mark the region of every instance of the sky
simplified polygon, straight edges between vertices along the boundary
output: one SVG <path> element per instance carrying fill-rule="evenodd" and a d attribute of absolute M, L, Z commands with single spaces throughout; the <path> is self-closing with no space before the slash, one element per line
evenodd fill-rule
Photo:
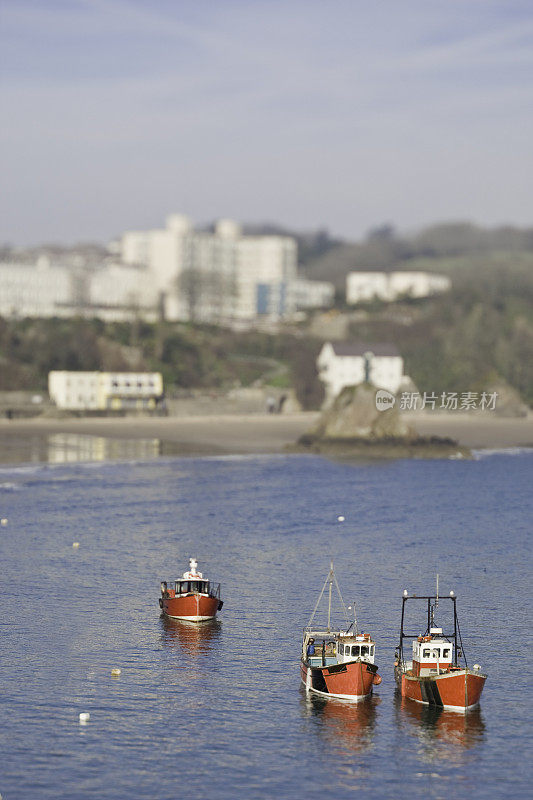
<path fill-rule="evenodd" d="M 167 213 L 186 213 L 199 225 L 223 216 L 250 223 L 272 222 L 301 231 L 325 228 L 333 235 L 356 240 L 371 228 L 387 222 L 406 232 L 440 220 L 469 220 L 482 225 L 533 225 L 533 2 L 527 0 L 165 0 L 0 0 L 0 142 L 1 160 L 0 241 L 19 246 L 47 242 L 105 241 L 128 230 L 162 227 Z"/>

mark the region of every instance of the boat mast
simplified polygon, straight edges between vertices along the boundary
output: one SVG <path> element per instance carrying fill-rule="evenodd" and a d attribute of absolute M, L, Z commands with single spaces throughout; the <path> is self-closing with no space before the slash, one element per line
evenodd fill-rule
<path fill-rule="evenodd" d="M 331 619 L 332 597 L 332 587 L 334 582 L 335 584 L 337 592 L 343 611 L 347 626 L 349 624 L 349 620 L 347 610 L 334 572 L 333 561 L 331 561 L 329 571 L 307 626 L 306 630 L 310 630 L 316 613 L 318 609 L 326 588 L 329 583 L 328 600 L 328 619 L 327 632 L 331 633 Z"/>

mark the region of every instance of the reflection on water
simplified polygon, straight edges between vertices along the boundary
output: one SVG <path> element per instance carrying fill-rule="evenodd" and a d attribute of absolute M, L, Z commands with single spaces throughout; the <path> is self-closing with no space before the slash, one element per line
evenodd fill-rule
<path fill-rule="evenodd" d="M 460 763 L 464 759 L 466 751 L 472 751 L 481 743 L 484 737 L 485 727 L 480 708 L 474 709 L 465 714 L 445 710 L 420 704 L 401 696 L 397 691 L 394 700 L 397 725 L 406 733 L 416 738 L 419 745 L 418 755 L 426 762 L 449 761 Z"/>
<path fill-rule="evenodd" d="M 70 433 L 50 434 L 47 438 L 47 462 L 52 463 L 61 463 L 84 462 L 111 460 L 133 460 L 157 457 L 160 452 L 160 443 L 158 439 L 123 440 L 91 435 Z"/>
<path fill-rule="evenodd" d="M 50 434 L 26 432 L 22 435 L 14 435 L 0 430 L 0 464 L 15 464 L 27 462 L 36 463 L 68 464 L 82 462 L 147 460 L 160 456 L 208 455 L 212 453 L 212 446 L 200 443 L 174 442 L 163 441 L 154 438 L 136 439 L 126 439 L 67 432 Z"/>
<path fill-rule="evenodd" d="M 162 631 L 161 640 L 165 646 L 175 647 L 189 656 L 197 657 L 209 654 L 218 644 L 221 636 L 221 622 L 217 619 L 196 623 L 171 619 L 162 614 L 160 618 Z"/>
<path fill-rule="evenodd" d="M 355 752 L 367 749 L 372 743 L 375 730 L 376 718 L 376 708 L 380 701 L 378 697 L 372 696 L 356 703 L 346 702 L 329 698 L 322 698 L 311 693 L 302 695 L 302 705 L 305 715 L 313 721 L 315 729 L 328 743 L 336 746 L 340 745 L 347 750 Z"/>

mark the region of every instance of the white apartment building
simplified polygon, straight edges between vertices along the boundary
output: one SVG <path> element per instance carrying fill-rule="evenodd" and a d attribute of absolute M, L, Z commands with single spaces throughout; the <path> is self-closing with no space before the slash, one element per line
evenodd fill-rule
<path fill-rule="evenodd" d="M 447 291 L 451 288 L 451 280 L 446 276 L 432 273 L 411 271 L 377 272 L 362 272 L 358 271 L 349 273 L 346 280 L 346 300 L 348 304 L 354 304 L 371 301 L 376 298 L 385 301 L 393 301 L 403 295 L 420 298 Z"/>
<path fill-rule="evenodd" d="M 331 282 L 309 280 L 302 278 L 297 278 L 288 284 L 288 292 L 291 306 L 298 310 L 318 308 L 328 308 L 333 305 L 335 296 L 335 287 Z"/>
<path fill-rule="evenodd" d="M 41 257 L 36 264 L 24 264 L 5 262 L 0 262 L 0 316 L 8 317 L 37 317 L 70 316 L 72 312 L 71 308 L 76 293 L 75 274 L 67 268 L 51 266 L 48 257 Z"/>
<path fill-rule="evenodd" d="M 282 319 L 293 311 L 287 292 L 287 284 L 297 276 L 297 249 L 295 239 L 283 236 L 243 236 L 240 227 L 231 220 L 219 220 L 213 233 L 194 230 L 189 218 L 174 213 L 167 218 L 165 230 L 139 231 L 126 232 L 122 237 L 120 249 L 122 261 L 131 264 L 145 264 L 153 275 L 157 288 L 165 294 L 165 313 L 168 319 L 194 319 L 199 321 L 252 320 L 259 316 Z"/>
<path fill-rule="evenodd" d="M 148 321 L 155 321 L 161 314 L 170 321 L 185 320 L 208 323 L 253 325 L 257 320 L 265 320 L 267 324 L 292 317 L 297 309 L 328 306 L 333 303 L 334 287 L 330 283 L 299 279 L 297 275 L 297 243 L 292 237 L 272 235 L 244 236 L 238 224 L 231 220 L 219 219 L 213 232 L 194 230 L 191 221 L 182 214 L 168 216 L 165 229 L 125 232 L 119 243 L 113 243 L 115 262 L 107 258 L 100 263 L 86 266 L 73 256 L 71 262 L 52 266 L 46 257 L 31 265 L 0 263 L 0 315 L 40 317 L 61 316 L 94 316 L 109 321 L 122 321 L 139 317 Z"/>
<path fill-rule="evenodd" d="M 163 397 L 163 381 L 160 373 L 117 373 L 93 371 L 89 372 L 75 371 L 58 371 L 50 371 L 48 378 L 48 388 L 51 401 L 55 403 L 58 408 L 76 411 L 137 410 L 155 410 Z"/>
<path fill-rule="evenodd" d="M 415 298 L 425 297 L 443 292 L 449 291 L 451 287 L 451 282 L 450 278 L 444 275 L 424 272 L 408 271 L 396 271 L 389 274 L 389 290 L 393 299 L 402 295 L 409 295 Z"/>
<path fill-rule="evenodd" d="M 83 316 L 94 316 L 111 321 L 127 320 L 136 315 L 151 321 L 157 319 L 159 296 L 152 277 L 147 268 L 105 263 L 100 267 L 91 271 L 72 266 L 60 265 L 51 265 L 49 259 L 43 256 L 34 264 L 0 262 L 0 317 L 35 317 L 39 318 Z"/>
<path fill-rule="evenodd" d="M 320 380 L 325 384 L 325 406 L 329 406 L 345 387 L 359 384 L 367 381 L 378 388 L 386 389 L 393 393 L 398 391 L 405 377 L 403 371 L 403 360 L 395 345 L 383 343 L 373 344 L 341 342 L 337 343 L 326 342 L 323 346 L 317 358 L 317 367 Z"/>
<path fill-rule="evenodd" d="M 147 268 L 122 264 L 112 263 L 94 271 L 87 276 L 87 289 L 85 303 L 91 309 L 100 317 L 111 320 L 127 319 L 136 314 L 146 319 L 155 318 L 158 304 L 159 294 L 154 284 L 153 278 Z"/>
<path fill-rule="evenodd" d="M 297 248 L 295 240 L 289 237 L 277 236 L 249 236 L 240 238 L 237 244 L 237 300 L 235 314 L 238 319 L 251 319 L 257 316 L 269 317 L 275 319 L 290 316 L 295 310 L 287 290 L 289 284 L 297 277 Z"/>

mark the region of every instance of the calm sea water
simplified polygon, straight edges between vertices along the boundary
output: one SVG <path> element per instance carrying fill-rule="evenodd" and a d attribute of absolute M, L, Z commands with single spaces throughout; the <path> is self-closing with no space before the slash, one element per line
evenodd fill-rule
<path fill-rule="evenodd" d="M 0 516 L 9 519 L 0 532 L 2 574 L 0 788 L 3 799 L 169 798 L 309 798 L 365 796 L 427 798 L 530 797 L 531 677 L 530 544 L 533 453 L 489 455 L 474 461 L 410 461 L 354 466 L 306 456 L 156 460 L 143 462 L 5 467 L 0 468 Z M 435 713 L 396 698 L 392 670 L 403 588 L 422 594 L 433 591 L 437 571 L 442 593 L 455 589 L 468 662 L 478 662 L 490 673 L 479 710 L 464 717 L 447 712 Z M 360 626 L 375 635 L 381 684 L 371 699 L 355 706 L 305 697 L 299 685 L 300 637 L 327 573 L 331 556 L 346 600 L 356 599 Z M 205 574 L 222 582 L 225 604 L 218 623 L 197 627 L 163 621 L 158 610 L 159 580 L 176 578 L 186 567 L 189 555 L 196 555 Z M 78 714 L 90 712 L 90 723 L 80 727 Z"/>

